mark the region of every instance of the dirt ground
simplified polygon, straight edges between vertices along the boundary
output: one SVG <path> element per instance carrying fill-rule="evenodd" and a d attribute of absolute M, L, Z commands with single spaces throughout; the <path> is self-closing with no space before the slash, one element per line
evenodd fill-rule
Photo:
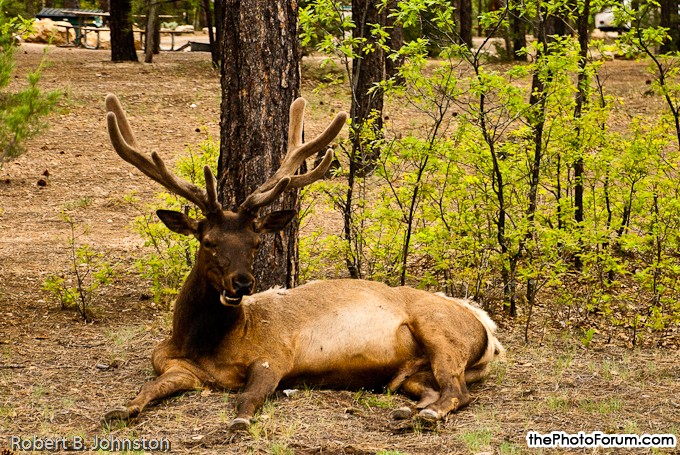
<path fill-rule="evenodd" d="M 189 144 L 199 143 L 208 134 L 218 138 L 220 89 L 218 74 L 211 69 L 207 53 L 162 53 L 152 65 L 109 62 L 110 52 L 53 47 L 47 58 L 53 63 L 44 71 L 43 86 L 66 91 L 57 111 L 49 118 L 50 128 L 27 143 L 27 153 L 0 169 L 0 453 L 9 446 L 10 437 L 82 437 L 88 446 L 99 437 L 167 440 L 173 453 L 418 454 L 506 454 L 559 452 L 527 448 L 525 437 L 530 429 L 538 432 L 671 433 L 680 436 L 680 361 L 677 350 L 628 349 L 624 346 L 610 345 L 587 349 L 560 333 L 548 333 L 540 344 L 524 345 L 518 331 L 503 326 L 499 335 L 507 349 L 507 360 L 495 364 L 489 379 L 471 388 L 474 403 L 432 427 L 390 421 L 390 409 L 410 403 L 403 397 L 363 392 L 302 389 L 291 397 L 278 395 L 267 402 L 249 434 L 230 435 L 226 426 L 234 415 L 235 394 L 205 390 L 184 394 L 153 406 L 125 427 L 105 428 L 99 422 L 106 410 L 133 398 L 142 383 L 153 377 L 149 356 L 154 346 L 168 335 L 170 315 L 148 299 L 148 284 L 135 273 L 133 263 L 144 246 L 128 224 L 138 213 L 122 199 L 134 191 L 142 201 L 150 201 L 158 186 L 118 158 L 110 146 L 105 127 L 104 94 L 118 93 L 142 146 L 159 152 L 170 161 Z M 72 312 L 64 311 L 40 289 L 47 276 L 67 270 L 69 257 L 69 227 L 60 216 L 64 210 L 82 227 L 90 226 L 79 240 L 106 254 L 119 271 L 96 305 L 96 322 L 84 323 Z M 607 66 L 612 77 L 608 83 L 622 97 L 633 100 L 636 112 L 651 112 L 658 101 L 645 97 L 646 66 L 642 63 L 616 60 Z M 320 129 L 344 103 L 312 91 L 314 84 L 307 82 L 302 91 L 311 101 L 307 124 L 312 133 Z M 39 62 L 43 46 L 23 45 L 17 54 L 18 76 Z M 601 453 L 606 452 L 582 449 L 575 453 Z M 645 448 L 624 453 L 649 453 Z"/>

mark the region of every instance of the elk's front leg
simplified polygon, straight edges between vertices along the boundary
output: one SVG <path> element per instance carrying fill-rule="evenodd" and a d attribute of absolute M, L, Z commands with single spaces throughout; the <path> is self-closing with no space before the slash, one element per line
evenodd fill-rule
<path fill-rule="evenodd" d="M 199 388 L 202 384 L 198 377 L 191 372 L 180 368 L 172 368 L 153 380 L 145 383 L 136 397 L 125 406 L 113 409 L 106 413 L 103 419 L 103 423 L 109 423 L 115 420 L 128 420 L 137 416 L 149 402 L 169 396 L 178 392 Z"/>
<path fill-rule="evenodd" d="M 255 412 L 264 402 L 267 397 L 275 391 L 282 377 L 275 368 L 271 367 L 267 361 L 258 361 L 250 365 L 248 369 L 246 385 L 244 389 L 239 395 L 237 399 L 237 417 L 231 421 L 229 428 L 233 431 L 247 430 L 250 424 L 250 420 L 253 416 Z"/>

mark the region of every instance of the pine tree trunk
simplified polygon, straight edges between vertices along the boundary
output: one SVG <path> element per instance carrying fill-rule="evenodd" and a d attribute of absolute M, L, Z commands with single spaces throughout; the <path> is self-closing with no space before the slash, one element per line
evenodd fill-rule
<path fill-rule="evenodd" d="M 215 55 L 213 62 L 216 68 L 220 67 L 222 56 L 222 42 L 223 44 L 222 31 L 225 25 L 224 10 L 224 2 L 221 0 L 217 0 L 219 1 L 214 2 L 214 10 L 215 36 L 215 40 L 214 44 L 216 48 Z"/>
<path fill-rule="evenodd" d="M 588 22 L 590 15 L 590 0 L 584 0 L 582 9 L 577 19 L 577 27 L 579 46 L 579 61 L 578 65 L 579 69 L 577 81 L 577 91 L 575 99 L 575 103 L 574 118 L 577 122 L 577 136 L 580 143 L 582 134 L 579 122 L 582 116 L 584 105 L 588 102 L 587 95 L 589 80 L 587 73 L 585 70 L 588 60 L 588 53 L 589 37 Z M 582 230 L 582 224 L 584 220 L 584 178 L 585 172 L 583 156 L 578 155 L 573 165 L 574 169 L 574 219 L 578 230 Z M 582 270 L 581 250 L 579 245 L 579 250 L 575 256 L 574 265 L 577 270 Z M 579 146 L 579 151 L 583 148 Z"/>
<path fill-rule="evenodd" d="M 350 130 L 350 135 L 353 147 L 351 161 L 356 164 L 358 177 L 368 173 L 375 167 L 375 163 L 380 153 L 379 148 L 373 146 L 375 141 L 367 141 L 362 138 L 362 130 L 369 119 L 375 117 L 371 125 L 372 131 L 371 135 L 380 138 L 383 125 L 382 117 L 383 105 L 383 91 L 379 89 L 374 89 L 376 83 L 385 80 L 386 76 L 385 59 L 385 54 L 381 48 L 376 45 L 376 40 L 371 34 L 371 24 L 385 24 L 386 14 L 381 8 L 382 2 L 378 0 L 352 0 L 352 19 L 355 25 L 353 32 L 356 38 L 365 38 L 366 42 L 358 52 L 358 56 L 352 61 L 352 102 L 350 112 L 352 123 Z"/>
<path fill-rule="evenodd" d="M 513 10 L 510 14 L 510 31 L 512 38 L 512 53 L 509 57 L 516 61 L 526 61 L 527 57 L 526 53 L 518 52 L 527 46 L 526 35 L 526 26 L 525 19 L 519 15 L 519 11 Z"/>
<path fill-rule="evenodd" d="M 212 63 L 214 68 L 220 68 L 221 55 L 219 43 L 222 34 L 220 33 L 223 19 L 221 16 L 221 5 L 219 1 L 214 4 L 214 12 L 211 0 L 202 0 L 202 5 L 205 15 L 205 19 L 207 24 L 211 54 Z"/>
<path fill-rule="evenodd" d="M 159 53 L 155 51 L 159 46 L 160 32 L 157 36 L 156 29 L 159 21 L 158 10 L 159 3 L 155 0 L 148 0 L 147 17 L 147 21 L 145 31 L 145 63 L 152 63 L 154 53 Z"/>
<path fill-rule="evenodd" d="M 118 0 L 110 3 L 110 18 L 111 40 L 111 51 L 112 61 L 132 61 L 137 62 L 138 60 L 134 44 L 134 38 L 132 29 L 131 14 L 131 0 Z"/>
<path fill-rule="evenodd" d="M 664 41 L 660 48 L 660 53 L 668 53 L 680 50 L 679 44 L 680 38 L 680 24 L 678 12 L 678 8 L 679 2 L 676 0 L 659 0 L 661 12 L 660 17 L 660 23 L 661 27 L 669 28 L 670 39 Z"/>
<path fill-rule="evenodd" d="M 224 5 L 224 22 L 222 37 L 222 90 L 221 145 L 218 171 L 220 200 L 225 209 L 235 210 L 253 190 L 276 171 L 286 151 L 290 103 L 298 96 L 300 80 L 298 63 L 300 54 L 297 35 L 297 7 L 288 0 L 228 0 Z M 277 285 L 289 287 L 294 286 L 297 280 L 297 221 L 293 221 L 283 233 L 264 236 L 254 263 L 254 268 L 259 290 L 265 290 Z M 289 191 L 263 212 L 284 208 L 300 208 L 296 191 Z"/>
<path fill-rule="evenodd" d="M 460 38 L 461 44 L 466 44 L 468 48 L 472 48 L 472 0 L 459 0 L 460 29 Z"/>

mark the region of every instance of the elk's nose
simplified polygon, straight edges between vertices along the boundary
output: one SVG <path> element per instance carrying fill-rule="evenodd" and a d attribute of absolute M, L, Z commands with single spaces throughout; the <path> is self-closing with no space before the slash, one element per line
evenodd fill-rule
<path fill-rule="evenodd" d="M 252 294 L 254 285 L 254 279 L 251 275 L 240 274 L 233 278 L 232 282 L 234 291 L 238 296 L 243 296 Z"/>

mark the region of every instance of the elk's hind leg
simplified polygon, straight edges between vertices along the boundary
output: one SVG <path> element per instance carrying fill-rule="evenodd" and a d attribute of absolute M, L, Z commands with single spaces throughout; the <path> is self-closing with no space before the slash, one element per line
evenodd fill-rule
<path fill-rule="evenodd" d="M 103 422 L 108 423 L 117 420 L 128 420 L 137 416 L 146 406 L 149 402 L 169 396 L 179 392 L 198 388 L 202 385 L 202 381 L 190 370 L 178 366 L 172 367 L 155 379 L 144 384 L 136 397 L 125 406 L 108 411 L 103 418 Z"/>
<path fill-rule="evenodd" d="M 419 338 L 430 361 L 430 368 L 426 370 L 421 370 L 420 379 L 414 379 L 413 387 L 421 387 L 423 396 L 419 404 L 423 407 L 417 416 L 427 420 L 435 420 L 443 418 L 448 413 L 466 405 L 470 402 L 471 398 L 466 386 L 465 373 L 469 349 L 450 334 L 441 330 L 441 326 L 437 326 L 433 324 L 424 324 L 418 330 Z"/>
<path fill-rule="evenodd" d="M 418 401 L 416 405 L 416 409 L 422 409 L 438 400 L 440 396 L 437 383 L 428 365 L 427 369 L 413 373 L 403 380 L 399 386 L 399 390 L 406 395 Z M 407 406 L 393 410 L 390 416 L 394 419 L 402 420 L 411 418 L 413 414 L 412 409 Z"/>
<path fill-rule="evenodd" d="M 419 412 L 418 416 L 426 420 L 437 420 L 443 418 L 450 412 L 467 405 L 472 400 L 466 385 L 463 359 L 456 359 L 451 351 L 448 352 L 434 353 L 432 360 L 432 377 L 438 385 L 439 395 L 436 400 L 425 405 L 423 409 Z"/>
<path fill-rule="evenodd" d="M 421 410 L 437 402 L 440 398 L 439 386 L 428 364 L 427 369 L 418 372 L 405 379 L 399 388 L 402 392 L 418 401 L 416 408 Z M 483 379 L 488 373 L 488 363 L 481 366 L 466 370 L 464 375 L 465 379 L 463 384 L 469 384 Z M 391 416 L 396 419 L 405 419 L 410 418 L 412 414 L 409 407 L 395 409 Z M 469 395 L 467 395 L 467 387 L 460 387 L 460 393 L 464 399 L 460 401 L 460 407 L 469 403 Z M 434 415 L 426 411 L 425 417 Z"/>

